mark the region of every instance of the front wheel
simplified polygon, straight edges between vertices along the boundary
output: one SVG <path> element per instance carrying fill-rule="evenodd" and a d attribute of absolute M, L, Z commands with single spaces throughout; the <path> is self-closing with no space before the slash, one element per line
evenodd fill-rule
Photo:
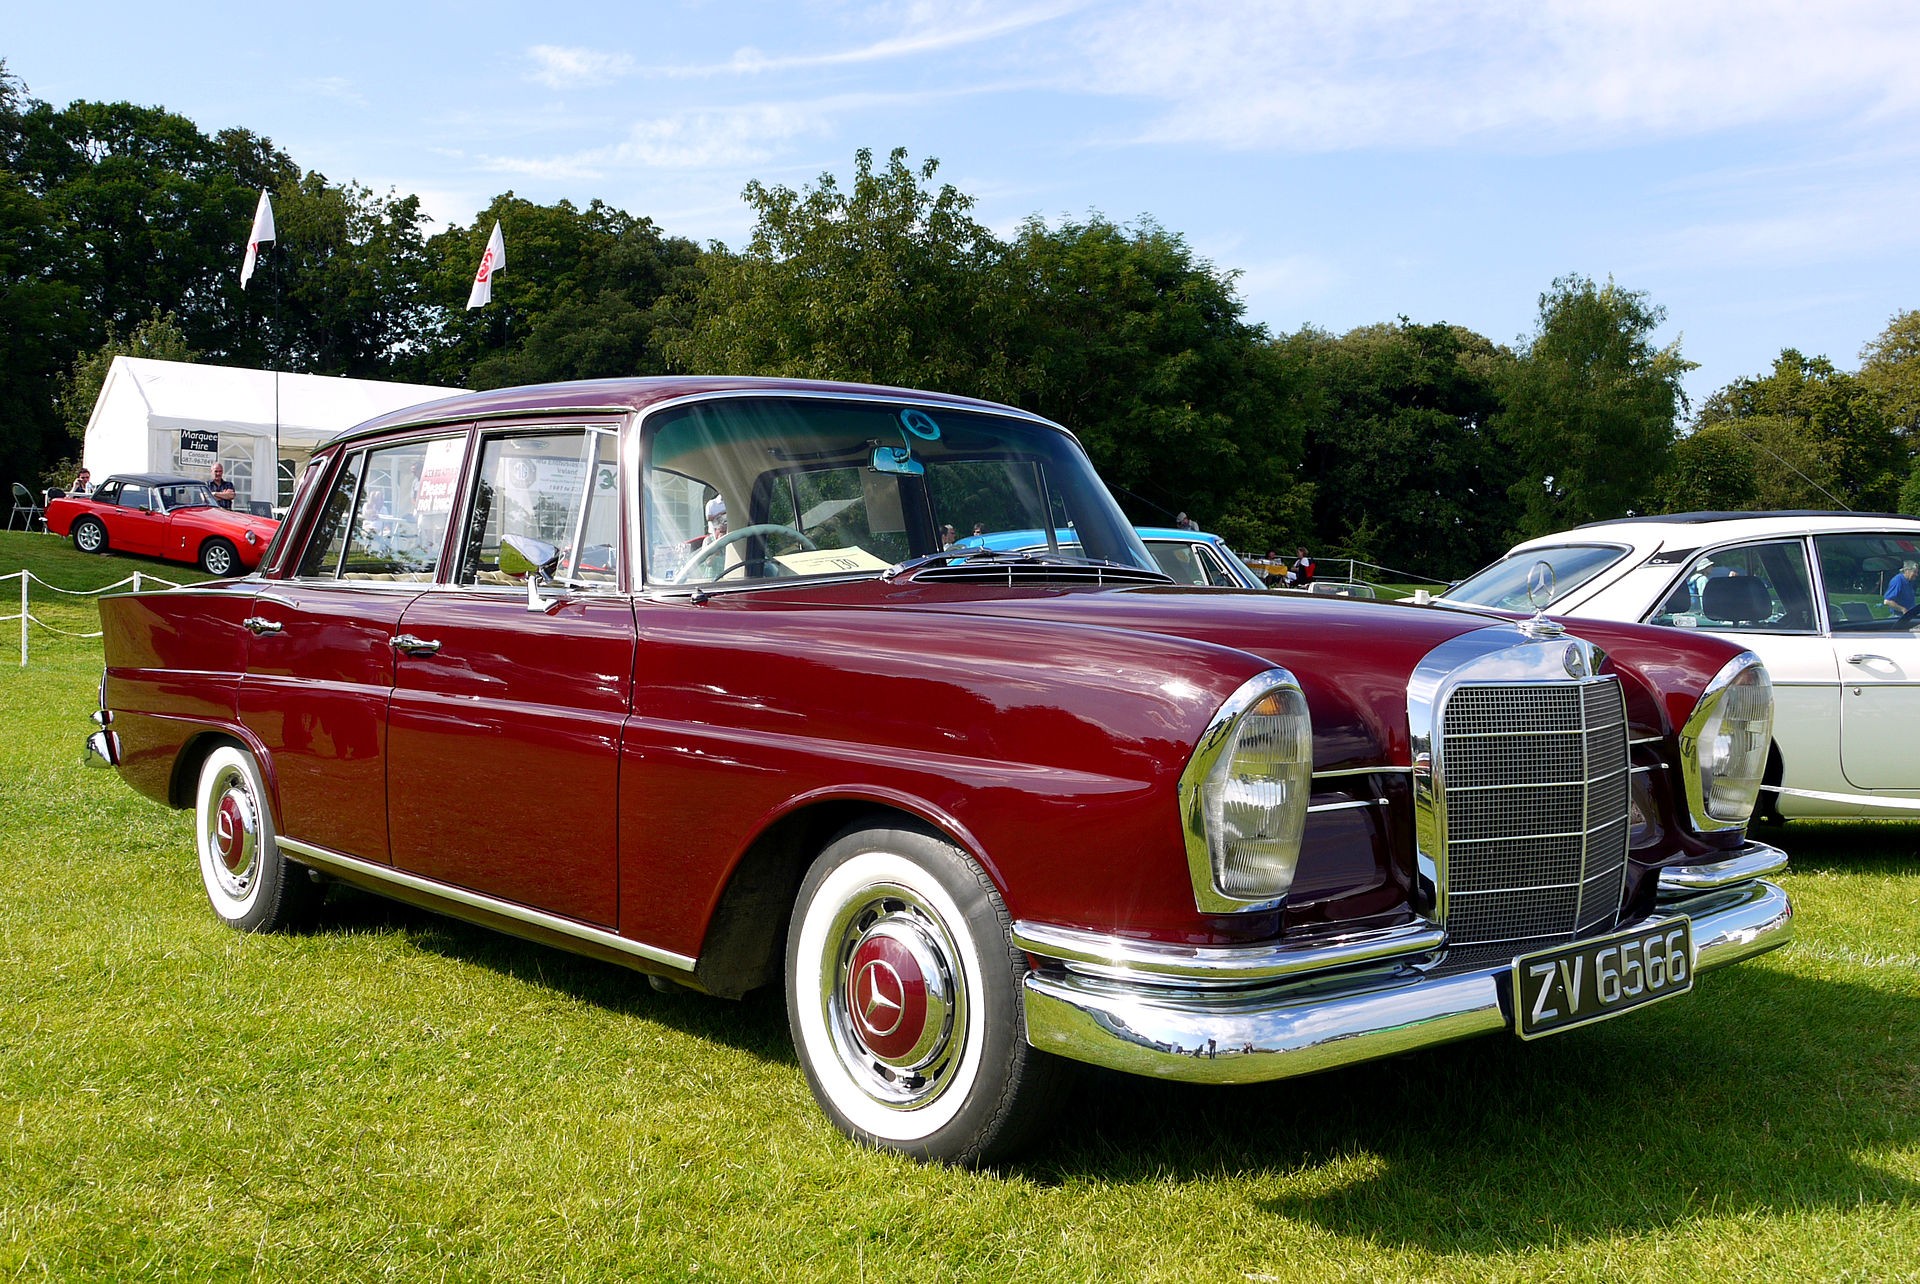
<path fill-rule="evenodd" d="M 199 560 L 201 568 L 208 573 L 217 577 L 225 577 L 231 575 L 237 567 L 238 557 L 236 547 L 227 540 L 216 538 L 206 542 L 201 549 Z"/>
<path fill-rule="evenodd" d="M 1042 1120 L 1065 1073 L 1065 1065 L 1026 1043 L 1021 994 L 1026 961 L 1011 945 L 1009 916 L 993 884 L 978 866 L 947 841 L 917 829 L 873 827 L 846 831 L 821 853 L 801 885 L 789 933 L 786 970 L 789 1019 L 797 1053 L 817 1101 L 836 1125 L 859 1141 L 922 1159 L 974 1165 L 1011 1153 Z"/>
<path fill-rule="evenodd" d="M 91 518 L 83 518 L 74 524 L 71 534 L 74 545 L 78 551 L 90 554 L 104 553 L 107 548 L 107 536 L 105 528 L 98 520 Z"/>
<path fill-rule="evenodd" d="M 251 754 L 232 744 L 214 749 L 202 766 L 196 791 L 196 841 L 203 884 L 213 909 L 226 923 L 242 931 L 259 932 L 281 930 L 304 922 L 323 894 L 306 869 L 287 861 L 279 852 L 273 820 L 258 768 Z"/>

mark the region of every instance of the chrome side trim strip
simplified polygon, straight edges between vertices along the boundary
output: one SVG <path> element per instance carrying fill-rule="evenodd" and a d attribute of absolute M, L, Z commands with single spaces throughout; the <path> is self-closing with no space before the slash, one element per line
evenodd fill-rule
<path fill-rule="evenodd" d="M 1132 981 L 1139 984 L 1190 987 L 1249 985 L 1313 973 L 1371 965 L 1433 952 L 1445 944 L 1445 932 L 1429 923 L 1421 922 L 1385 928 L 1320 935 L 1250 946 L 1202 947 L 1143 941 L 1030 921 L 1016 921 L 1011 938 L 1018 949 L 1065 964 L 1069 970 L 1082 975 Z"/>
<path fill-rule="evenodd" d="M 1764 784 L 1760 788 L 1783 796 L 1802 797 L 1816 800 L 1847 804 L 1867 808 L 1882 808 L 1893 811 L 1920 812 L 1920 798 L 1876 794 L 1842 793 L 1819 791 Z"/>
<path fill-rule="evenodd" d="M 1318 770 L 1313 773 L 1314 780 L 1376 775 L 1412 775 L 1415 769 L 1413 766 L 1384 766 L 1361 767 L 1325 770 Z"/>
<path fill-rule="evenodd" d="M 1663 904 L 1670 900 L 1776 874 L 1786 868 L 1789 862 L 1787 854 L 1767 844 L 1749 841 L 1728 859 L 1704 864 L 1665 867 L 1659 871 L 1657 893 Z"/>
<path fill-rule="evenodd" d="M 592 946 L 691 973 L 695 970 L 696 959 L 640 943 L 606 930 L 462 888 L 424 878 L 393 868 L 282 836 L 277 843 L 294 859 L 343 876 L 398 886 L 439 901 L 474 909 L 547 933 L 569 938 Z"/>
<path fill-rule="evenodd" d="M 1153 1077 L 1211 1084 L 1259 1082 L 1317 1072 L 1511 1028 L 1503 1008 L 1511 965 L 1501 965 L 1437 979 L 1399 971 L 1233 991 L 1150 988 L 1066 973 L 1029 973 L 1023 990 L 1028 1040 L 1033 1046 L 1077 1060 Z M 1685 912 L 1693 921 L 1696 973 L 1710 971 L 1780 946 L 1793 936 L 1792 907 L 1784 891 L 1769 882 L 1751 882 L 1691 899 L 1647 921 Z"/>

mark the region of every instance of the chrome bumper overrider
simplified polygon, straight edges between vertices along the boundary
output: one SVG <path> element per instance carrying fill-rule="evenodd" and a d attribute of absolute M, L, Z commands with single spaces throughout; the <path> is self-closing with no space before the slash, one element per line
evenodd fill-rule
<path fill-rule="evenodd" d="M 1172 951 L 1111 941 L 1103 951 L 1084 935 L 1022 922 L 1015 927 L 1015 942 L 1046 963 L 1026 977 L 1024 1000 L 1028 1040 L 1036 1047 L 1070 1058 L 1147 1076 L 1217 1084 L 1255 1082 L 1315 1072 L 1510 1028 L 1507 966 L 1433 978 L 1421 970 L 1436 957 L 1431 927 L 1301 946 L 1321 967 L 1304 973 L 1279 961 L 1286 949 L 1271 946 L 1251 956 L 1239 951 Z M 1749 875 L 1746 880 L 1697 890 L 1662 883 L 1659 910 L 1647 923 L 1683 914 L 1692 920 L 1696 975 L 1769 951 L 1791 940 L 1793 910 L 1784 890 Z M 1785 858 L 1770 847 L 1751 842 L 1719 870 L 1741 861 L 1778 869 Z M 1228 956 L 1259 961 L 1247 966 L 1228 966 Z M 1403 950 L 1393 955 L 1388 938 L 1396 934 Z M 1208 977 L 1206 962 L 1224 964 Z"/>
<path fill-rule="evenodd" d="M 87 737 L 83 761 L 88 767 L 113 767 L 118 765 L 120 758 L 118 738 L 113 731 L 104 729 L 92 733 Z"/>

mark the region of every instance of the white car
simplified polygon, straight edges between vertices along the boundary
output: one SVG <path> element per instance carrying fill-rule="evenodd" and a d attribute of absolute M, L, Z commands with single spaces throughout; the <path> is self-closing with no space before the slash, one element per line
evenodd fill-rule
<path fill-rule="evenodd" d="M 1920 560 L 1920 520 L 1892 515 L 1813 512 L 1693 513 L 1592 524 L 1516 545 L 1504 558 L 1456 585 L 1438 600 L 1443 604 L 1529 611 L 1550 595 L 1551 614 L 1576 618 L 1638 621 L 1723 635 L 1738 640 L 1760 656 L 1772 678 L 1776 699 L 1774 746 L 1765 778 L 1774 817 L 1920 817 L 1920 611 L 1902 608 L 1913 601 Z M 1534 570 L 1543 561 L 1552 569 L 1550 578 Z"/>

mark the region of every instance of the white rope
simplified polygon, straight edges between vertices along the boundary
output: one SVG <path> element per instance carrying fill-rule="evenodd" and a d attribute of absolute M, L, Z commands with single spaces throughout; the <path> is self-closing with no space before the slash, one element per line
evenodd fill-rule
<path fill-rule="evenodd" d="M 45 630 L 65 637 L 79 639 L 97 639 L 103 637 L 103 631 L 84 633 L 74 633 L 53 626 L 35 616 L 28 614 L 27 620 Z M 5 617 L 6 620 L 16 620 L 21 618 L 17 615 Z"/>
<path fill-rule="evenodd" d="M 98 596 L 130 584 L 143 585 L 150 582 L 177 588 L 180 584 L 149 573 L 131 575 L 101 588 L 90 590 L 69 590 L 49 582 L 29 570 L 23 570 L 1 578 L 0 580 L 26 576 L 32 581 L 56 592 L 71 596 Z"/>

